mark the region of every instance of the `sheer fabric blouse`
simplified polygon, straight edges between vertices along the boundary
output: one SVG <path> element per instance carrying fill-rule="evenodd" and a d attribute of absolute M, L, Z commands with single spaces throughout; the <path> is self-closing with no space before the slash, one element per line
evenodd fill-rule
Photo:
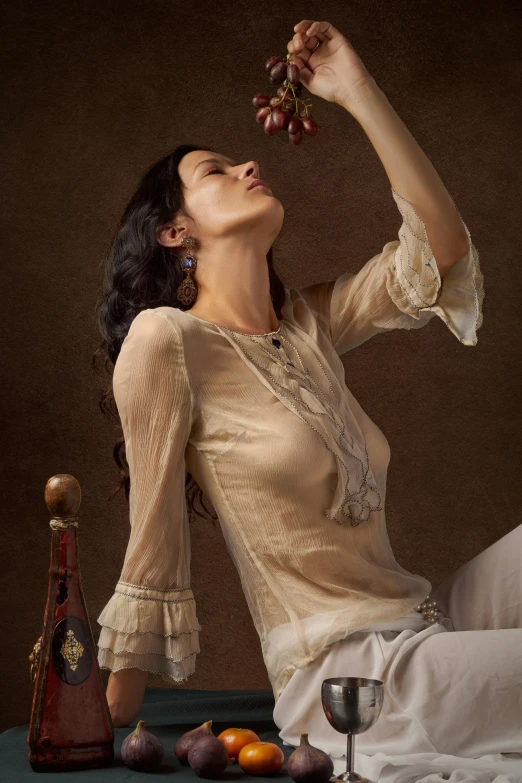
<path fill-rule="evenodd" d="M 101 628 L 98 657 L 100 667 L 114 671 L 134 666 L 180 683 L 195 671 L 201 629 L 190 579 L 190 533 L 185 493 L 186 470 L 191 472 L 215 508 L 227 548 L 238 571 L 276 700 L 295 670 L 315 659 L 327 646 L 357 630 L 404 616 L 427 597 L 433 586 L 424 576 L 408 572 L 394 559 L 387 532 L 384 507 L 390 450 L 385 435 L 362 409 L 347 386 L 341 356 L 378 333 L 396 329 L 419 329 L 437 315 L 464 346 L 477 345 L 476 332 L 482 322 L 483 281 L 477 251 L 465 226 L 470 249 L 441 280 L 422 220 L 407 201 L 391 190 L 403 220 L 396 240 L 390 241 L 356 273 L 346 272 L 336 279 L 299 289 L 288 288 L 278 330 L 264 335 L 245 335 L 168 306 L 141 311 L 132 323 L 114 368 L 113 389 L 122 424 L 130 473 L 130 535 L 120 575 L 113 594 L 98 618 Z"/>

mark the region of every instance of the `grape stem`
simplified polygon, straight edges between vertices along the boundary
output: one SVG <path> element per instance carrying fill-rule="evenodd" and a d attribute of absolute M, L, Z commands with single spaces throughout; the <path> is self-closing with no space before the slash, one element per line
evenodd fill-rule
<path fill-rule="evenodd" d="M 298 105 L 299 102 L 303 103 L 303 105 L 306 111 L 306 117 L 308 117 L 308 109 L 314 104 L 310 103 L 305 103 L 305 100 L 297 97 L 295 93 L 294 86 L 289 81 L 289 84 L 286 88 L 283 96 L 281 102 L 285 100 L 289 87 L 291 88 L 293 96 L 296 106 L 296 113 L 299 119 L 300 117 L 300 113 Z M 292 64 L 291 55 L 292 54 L 288 53 L 285 58 L 286 64 Z"/>

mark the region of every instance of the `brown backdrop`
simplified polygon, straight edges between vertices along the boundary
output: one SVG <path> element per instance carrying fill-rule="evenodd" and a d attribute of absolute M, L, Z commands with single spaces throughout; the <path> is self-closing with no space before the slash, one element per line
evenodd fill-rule
<path fill-rule="evenodd" d="M 118 579 L 128 537 L 128 508 L 121 494 L 108 504 L 105 500 L 118 478 L 110 451 L 119 432 L 101 416 L 97 406 L 102 385 L 89 366 L 99 340 L 93 312 L 101 280 L 100 264 L 121 211 L 145 168 L 182 142 L 207 144 L 238 160 L 255 159 L 285 207 L 285 224 L 274 246 L 275 265 L 285 284 L 299 287 L 357 269 L 396 235 L 401 222 L 385 171 L 363 130 L 344 109 L 311 96 L 320 132 L 294 148 L 282 134 L 268 138 L 254 120 L 253 94 L 271 89 L 263 65 L 271 54 L 284 54 L 295 23 L 309 15 L 332 21 L 349 39 L 433 163 L 457 203 L 477 247 L 485 280 L 484 322 L 476 348 L 462 346 L 438 318 L 420 331 L 380 335 L 344 357 L 348 384 L 366 411 L 387 434 L 392 449 L 387 500 L 388 529 L 398 561 L 435 583 L 521 523 L 520 376 L 521 278 L 518 228 L 521 200 L 520 6 L 518 2 L 366 2 L 281 3 L 278 7 L 239 3 L 106 0 L 102 2 L 4 2 L 2 43 L 4 175 L 2 185 L 3 382 L 2 565 L 3 628 L 1 730 L 29 720 L 32 692 L 27 658 L 42 628 L 48 578 L 50 529 L 42 492 L 53 473 L 69 472 L 79 480 L 83 494 L 79 535 L 83 586 L 95 639 L 101 630 L 95 621 Z M 192 581 L 202 628 L 196 670 L 187 687 L 209 689 L 270 688 L 258 639 L 219 528 L 197 518 L 192 524 Z"/>

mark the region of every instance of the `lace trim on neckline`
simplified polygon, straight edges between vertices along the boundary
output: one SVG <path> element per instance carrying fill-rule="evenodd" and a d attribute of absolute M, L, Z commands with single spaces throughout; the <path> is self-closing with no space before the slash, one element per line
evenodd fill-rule
<path fill-rule="evenodd" d="M 220 324 L 203 319 L 187 311 L 179 310 L 183 313 L 192 317 L 201 322 L 218 327 L 218 328 L 227 330 L 227 331 L 231 332 L 245 336 L 252 337 L 270 337 L 279 334 L 282 330 L 283 326 L 283 322 L 281 319 L 278 329 L 267 333 L 257 334 L 245 333 Z"/>
<path fill-rule="evenodd" d="M 258 334 L 244 333 L 219 324 L 214 324 L 214 325 L 233 333 L 249 337 L 271 337 L 280 334 L 282 330 L 283 326 L 283 321 L 281 321 L 278 329 L 267 333 Z"/>

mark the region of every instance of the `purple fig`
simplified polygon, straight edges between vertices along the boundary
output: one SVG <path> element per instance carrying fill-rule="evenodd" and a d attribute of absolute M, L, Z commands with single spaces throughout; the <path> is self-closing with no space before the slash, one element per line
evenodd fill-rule
<path fill-rule="evenodd" d="M 327 783 L 333 774 L 334 766 L 332 759 L 327 753 L 309 744 L 307 733 L 302 733 L 300 739 L 300 744 L 289 757 L 287 763 L 287 773 L 295 783 Z"/>
<path fill-rule="evenodd" d="M 191 767 L 199 777 L 208 778 L 214 778 L 220 775 L 232 761 L 223 742 L 213 735 L 205 737 L 202 737 L 194 742 L 188 754 L 188 760 Z"/>
<path fill-rule="evenodd" d="M 163 746 L 157 737 L 144 728 L 145 721 L 140 719 L 134 731 L 123 740 L 121 748 L 121 756 L 123 761 L 128 768 L 143 772 L 152 772 L 156 771 L 163 761 L 164 754 L 164 750 Z"/>
<path fill-rule="evenodd" d="M 191 748 L 196 741 L 204 737 L 215 736 L 212 731 L 212 720 L 209 720 L 197 727 L 184 733 L 177 741 L 174 746 L 174 753 L 179 761 L 185 766 L 189 766 L 188 755 Z"/>

